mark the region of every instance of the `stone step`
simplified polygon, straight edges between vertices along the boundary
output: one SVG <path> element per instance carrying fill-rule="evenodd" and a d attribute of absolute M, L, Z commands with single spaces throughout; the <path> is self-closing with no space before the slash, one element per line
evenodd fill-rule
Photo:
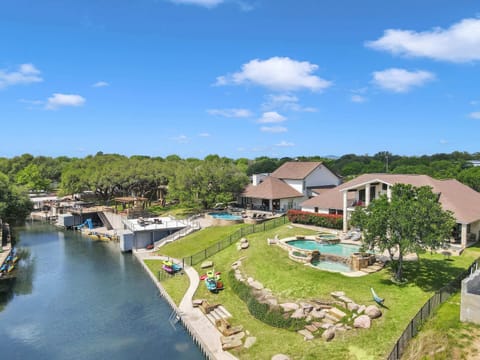
<path fill-rule="evenodd" d="M 221 305 L 216 308 L 216 309 L 222 316 L 224 318 L 231 318 L 232 316 L 227 310 L 224 306 Z"/>
<path fill-rule="evenodd" d="M 215 320 L 220 320 L 222 318 L 221 315 L 219 315 L 216 309 L 210 312 L 210 314 Z"/>
<path fill-rule="evenodd" d="M 211 313 L 207 314 L 206 315 L 207 319 L 213 324 L 215 325 L 215 319 L 211 314 Z"/>

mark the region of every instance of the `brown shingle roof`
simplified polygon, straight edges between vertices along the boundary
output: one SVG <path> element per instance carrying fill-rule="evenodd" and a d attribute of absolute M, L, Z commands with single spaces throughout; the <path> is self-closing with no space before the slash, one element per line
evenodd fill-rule
<path fill-rule="evenodd" d="M 286 162 L 273 172 L 270 176 L 281 179 L 303 179 L 307 177 L 313 170 L 322 164 L 322 162 Z"/>
<path fill-rule="evenodd" d="M 297 191 L 283 181 L 273 177 L 269 176 L 264 179 L 262 183 L 256 186 L 249 185 L 243 193 L 242 196 L 246 197 L 264 199 L 277 199 L 299 197 L 303 197 L 303 194 Z"/>
<path fill-rule="evenodd" d="M 378 181 L 392 185 L 399 183 L 410 184 L 417 187 L 424 186 L 432 186 L 433 192 L 441 194 L 439 200 L 445 210 L 449 210 L 453 212 L 457 222 L 469 224 L 480 219 L 480 193 L 463 184 L 456 180 L 437 180 L 425 175 L 385 174 L 364 174 L 337 187 L 308 200 L 302 203 L 302 207 L 313 207 L 343 209 L 343 200 L 341 190 L 346 189 L 355 188 L 361 185 L 378 180 Z"/>

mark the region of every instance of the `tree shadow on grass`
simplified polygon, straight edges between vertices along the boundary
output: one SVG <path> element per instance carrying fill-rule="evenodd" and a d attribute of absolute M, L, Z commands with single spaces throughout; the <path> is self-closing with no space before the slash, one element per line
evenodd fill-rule
<path fill-rule="evenodd" d="M 414 284 L 423 290 L 428 292 L 432 291 L 436 291 L 449 284 L 465 271 L 463 267 L 455 266 L 455 261 L 447 261 L 444 259 L 430 259 L 420 258 L 420 261 L 409 261 L 403 263 L 403 276 L 405 281 L 396 285 L 403 286 Z M 384 280 L 381 282 L 394 284 L 393 280 Z M 390 270 L 392 273 L 392 277 L 394 272 L 390 265 Z"/>

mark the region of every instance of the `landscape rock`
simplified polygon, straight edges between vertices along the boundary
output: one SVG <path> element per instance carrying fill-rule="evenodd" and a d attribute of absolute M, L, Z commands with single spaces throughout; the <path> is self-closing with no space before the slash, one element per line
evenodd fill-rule
<path fill-rule="evenodd" d="M 247 337 L 244 344 L 244 347 L 248 349 L 249 348 L 254 345 L 257 339 L 256 337 Z"/>
<path fill-rule="evenodd" d="M 228 336 L 222 336 L 221 338 L 221 342 L 222 344 L 230 342 L 233 342 L 237 340 L 242 340 L 245 336 L 245 331 L 244 333 L 243 331 L 236 334 Z"/>
<path fill-rule="evenodd" d="M 365 312 L 366 306 L 364 305 L 360 305 L 357 311 L 358 314 L 363 314 Z"/>
<path fill-rule="evenodd" d="M 309 315 L 313 317 L 314 318 L 319 319 L 323 319 L 325 316 L 325 312 L 322 310 L 319 311 L 314 309 L 314 310 L 311 311 Z"/>
<path fill-rule="evenodd" d="M 339 320 L 343 319 L 346 315 L 346 313 L 336 308 L 332 308 L 328 310 L 329 314 L 336 318 L 338 320 Z"/>
<path fill-rule="evenodd" d="M 345 292 L 341 291 L 334 291 L 336 292 L 332 292 L 331 295 L 332 296 L 335 298 L 337 298 L 345 296 Z"/>
<path fill-rule="evenodd" d="M 299 330 L 298 333 L 303 336 L 305 341 L 313 340 L 314 338 L 313 334 L 309 331 L 305 329 L 301 330 Z"/>
<path fill-rule="evenodd" d="M 320 328 L 327 330 L 328 329 L 334 326 L 334 325 L 328 322 L 325 322 L 321 324 Z"/>
<path fill-rule="evenodd" d="M 315 325 L 311 324 L 310 325 L 306 325 L 305 328 L 307 330 L 311 332 L 312 333 L 318 330 L 318 329 Z"/>
<path fill-rule="evenodd" d="M 299 309 L 299 305 L 295 303 L 284 303 L 280 304 L 280 306 L 283 310 L 285 312 L 294 311 L 298 309 Z"/>
<path fill-rule="evenodd" d="M 235 261 L 232 265 L 232 267 L 234 270 L 238 269 L 241 265 L 241 261 L 239 260 L 237 261 Z"/>
<path fill-rule="evenodd" d="M 242 346 L 242 340 L 236 339 L 238 340 L 236 340 L 222 344 L 222 348 L 223 350 L 227 350 L 234 349 L 234 348 Z"/>
<path fill-rule="evenodd" d="M 262 290 L 264 288 L 263 284 L 260 283 L 260 282 L 253 280 L 255 281 L 250 282 L 249 285 L 256 290 Z"/>
<path fill-rule="evenodd" d="M 240 243 L 248 243 L 248 239 L 244 237 L 240 239 Z"/>
<path fill-rule="evenodd" d="M 312 324 L 313 325 L 316 327 L 317 327 L 317 329 L 322 327 L 322 323 L 321 322 L 313 321 Z"/>
<path fill-rule="evenodd" d="M 313 310 L 313 305 L 308 303 L 301 302 L 300 305 L 304 311 L 305 312 L 309 312 Z"/>
<path fill-rule="evenodd" d="M 360 328 L 369 329 L 371 326 L 371 320 L 369 316 L 365 315 L 361 315 L 355 319 L 353 324 L 355 328 Z"/>
<path fill-rule="evenodd" d="M 345 296 L 340 296 L 339 298 L 338 296 L 338 300 L 342 301 L 346 303 L 351 303 L 354 301 L 349 298 Z"/>
<path fill-rule="evenodd" d="M 375 319 L 381 317 L 382 313 L 378 307 L 374 305 L 369 305 L 365 310 L 365 314 L 369 316 L 371 319 Z"/>
<path fill-rule="evenodd" d="M 267 297 L 266 300 L 269 305 L 276 306 L 278 305 L 278 300 L 274 297 Z"/>
<path fill-rule="evenodd" d="M 303 310 L 304 309 L 298 308 L 300 309 L 295 310 L 291 316 L 289 317 L 296 319 L 298 319 L 305 318 L 305 314 Z"/>
<path fill-rule="evenodd" d="M 278 354 L 274 355 L 271 359 L 272 360 L 290 360 L 290 357 L 286 355 L 282 354 Z"/>
<path fill-rule="evenodd" d="M 247 242 L 245 243 L 241 243 L 240 246 L 241 249 L 247 249 L 249 247 L 249 243 Z"/>
<path fill-rule="evenodd" d="M 202 269 L 212 267 L 214 263 L 212 262 L 214 261 L 204 261 L 203 263 L 202 261 L 201 267 Z"/>
<path fill-rule="evenodd" d="M 359 305 L 353 302 L 351 302 L 347 304 L 347 309 L 352 312 L 357 311 L 359 309 Z"/>
<path fill-rule="evenodd" d="M 329 328 L 323 332 L 322 337 L 323 338 L 327 341 L 331 341 L 335 336 L 335 327 L 331 327 Z"/>

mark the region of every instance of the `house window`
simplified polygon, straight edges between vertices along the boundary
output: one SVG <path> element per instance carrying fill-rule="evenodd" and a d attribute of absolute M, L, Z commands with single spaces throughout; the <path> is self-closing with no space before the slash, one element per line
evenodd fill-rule
<path fill-rule="evenodd" d="M 387 189 L 388 191 L 388 185 L 384 183 L 382 185 L 382 190 L 386 191 Z"/>
<path fill-rule="evenodd" d="M 318 213 L 319 209 L 318 207 L 314 207 L 314 212 L 317 213 Z"/>
<path fill-rule="evenodd" d="M 375 198 L 376 187 L 375 186 L 371 186 L 370 189 L 370 201 L 374 200 Z"/>

